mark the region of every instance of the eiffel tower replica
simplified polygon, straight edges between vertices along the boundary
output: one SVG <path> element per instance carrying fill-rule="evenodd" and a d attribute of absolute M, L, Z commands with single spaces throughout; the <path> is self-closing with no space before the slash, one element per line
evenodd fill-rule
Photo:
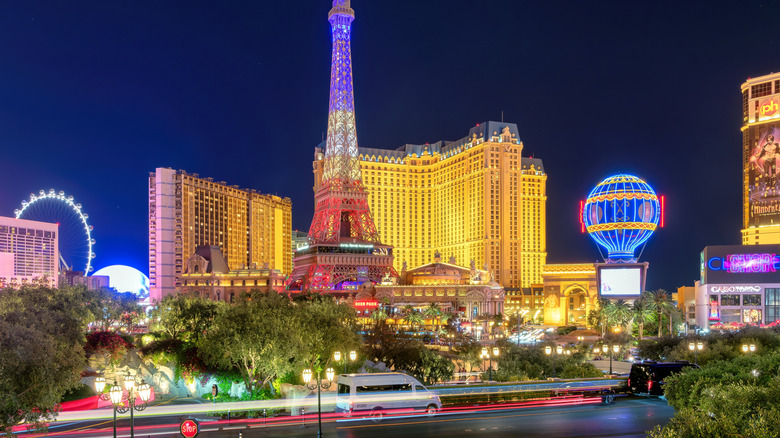
<path fill-rule="evenodd" d="M 313 292 L 348 293 L 366 282 L 379 283 L 386 279 L 398 276 L 393 267 L 392 246 L 381 244 L 368 204 L 368 194 L 362 183 L 356 135 L 350 40 L 351 24 L 355 16 L 349 0 L 333 0 L 333 6 L 328 15 L 332 30 L 332 59 L 327 136 L 322 181 L 315 194 L 315 211 L 308 235 L 308 246 L 298 250 L 293 260 L 294 268 L 287 282 L 287 289 Z"/>

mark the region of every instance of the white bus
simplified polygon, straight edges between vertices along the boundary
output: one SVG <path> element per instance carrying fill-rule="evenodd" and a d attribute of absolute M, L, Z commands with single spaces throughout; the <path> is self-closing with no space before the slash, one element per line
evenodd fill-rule
<path fill-rule="evenodd" d="M 438 395 L 433 393 L 426 388 L 415 378 L 402 373 L 393 372 L 389 373 L 345 374 L 339 375 L 338 382 L 336 404 L 336 412 L 343 412 L 348 416 L 357 411 L 369 411 L 372 418 L 380 419 L 387 411 L 417 409 L 423 410 L 429 415 L 434 415 L 441 407 L 441 401 Z"/>

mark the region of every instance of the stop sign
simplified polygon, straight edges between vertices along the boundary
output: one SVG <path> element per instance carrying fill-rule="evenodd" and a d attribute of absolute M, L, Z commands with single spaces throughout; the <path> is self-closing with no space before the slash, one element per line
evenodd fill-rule
<path fill-rule="evenodd" d="M 196 420 L 192 419 L 185 419 L 180 425 L 180 432 L 183 437 L 188 438 L 195 438 L 199 433 L 199 424 Z"/>

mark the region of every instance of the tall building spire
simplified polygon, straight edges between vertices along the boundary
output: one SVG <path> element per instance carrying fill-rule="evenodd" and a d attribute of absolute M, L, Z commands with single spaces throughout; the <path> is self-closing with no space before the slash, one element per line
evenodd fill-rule
<path fill-rule="evenodd" d="M 384 278 L 397 276 L 392 266 L 392 247 L 381 244 L 368 204 L 368 195 L 362 182 L 356 131 L 351 58 L 351 24 L 355 16 L 349 0 L 333 0 L 333 6 L 328 15 L 332 30 L 332 57 L 327 135 L 322 177 L 315 193 L 315 210 L 308 236 L 309 246 L 296 252 L 293 272 L 288 279 L 287 288 L 291 290 L 344 291 L 366 282 L 380 283 Z"/>
<path fill-rule="evenodd" d="M 350 238 L 353 242 L 357 241 L 379 243 L 377 231 L 369 210 L 366 191 L 362 183 L 356 131 L 350 42 L 351 34 L 351 25 L 355 15 L 349 0 L 333 0 L 333 6 L 328 16 L 332 31 L 332 57 L 327 135 L 322 182 L 315 196 L 315 213 L 309 232 L 309 243 L 337 243 L 343 238 Z"/>
<path fill-rule="evenodd" d="M 327 138 L 326 145 L 326 159 L 323 178 L 324 182 L 331 183 L 333 179 L 340 179 L 342 184 L 350 185 L 352 182 L 361 180 L 358 158 L 358 149 L 356 132 L 350 42 L 351 24 L 355 16 L 349 0 L 333 0 L 333 7 L 328 16 L 332 31 L 332 57 Z"/>

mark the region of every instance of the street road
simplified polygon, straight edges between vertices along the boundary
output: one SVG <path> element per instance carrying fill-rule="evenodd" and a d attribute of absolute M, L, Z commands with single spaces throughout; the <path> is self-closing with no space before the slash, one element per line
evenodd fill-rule
<path fill-rule="evenodd" d="M 412 436 L 416 438 L 433 437 L 545 437 L 644 437 L 646 431 L 657 425 L 663 425 L 674 415 L 674 411 L 664 400 L 633 397 L 619 397 L 612 406 L 598 403 L 540 407 L 516 407 L 508 408 L 499 406 L 445 410 L 433 417 L 417 414 L 383 419 L 377 423 L 363 418 L 346 419 L 333 413 L 323 413 L 323 437 L 328 438 L 394 438 Z M 267 437 L 312 438 L 317 434 L 317 415 L 307 415 L 305 428 L 300 417 L 278 417 L 263 424 L 260 420 L 216 421 L 202 421 L 199 438 L 237 438 L 263 438 Z M 161 418 L 145 418 L 136 421 L 135 436 L 139 438 L 168 438 L 179 437 L 177 429 L 180 418 L 165 417 Z M 49 436 L 63 436 L 97 438 L 112 437 L 111 422 L 71 423 L 68 427 L 52 429 Z M 130 437 L 126 419 L 120 425 L 118 437 Z"/>

